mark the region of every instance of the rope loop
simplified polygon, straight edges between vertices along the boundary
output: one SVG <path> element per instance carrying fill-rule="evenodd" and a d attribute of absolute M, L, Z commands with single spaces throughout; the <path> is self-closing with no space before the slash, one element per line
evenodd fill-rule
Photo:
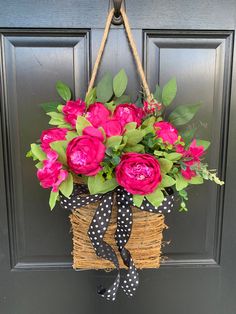
<path fill-rule="evenodd" d="M 130 26 L 127 14 L 123 8 L 121 8 L 120 11 L 123 21 L 124 26 L 131 49 L 132 53 L 134 57 L 139 75 L 141 80 L 144 93 L 148 102 L 151 103 L 153 99 L 153 96 L 150 91 L 146 78 L 143 68 L 133 36 Z M 113 7 L 108 14 L 106 21 L 106 22 L 103 35 L 99 49 L 98 53 L 93 69 L 87 92 L 86 95 L 91 91 L 94 85 L 98 70 L 101 60 L 105 47 L 109 32 L 113 16 L 114 16 L 115 10 Z"/>

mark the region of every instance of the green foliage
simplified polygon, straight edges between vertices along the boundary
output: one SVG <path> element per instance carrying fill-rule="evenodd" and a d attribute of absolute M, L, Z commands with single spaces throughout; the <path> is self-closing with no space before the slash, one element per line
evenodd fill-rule
<path fill-rule="evenodd" d="M 113 136 L 108 138 L 107 137 L 106 146 L 109 147 L 113 148 L 117 150 L 119 147 L 122 141 L 123 137 L 121 136 Z"/>
<path fill-rule="evenodd" d="M 85 102 L 87 106 L 88 107 L 95 102 L 96 98 L 96 88 L 94 88 L 96 87 L 92 88 L 86 96 L 85 98 Z"/>
<path fill-rule="evenodd" d="M 55 192 L 51 191 L 49 201 L 50 208 L 51 210 L 55 207 L 57 199 L 59 195 L 59 192 Z"/>
<path fill-rule="evenodd" d="M 144 197 L 143 195 L 139 195 L 135 194 L 137 195 L 133 195 L 133 204 L 138 207 L 140 207 L 142 204 Z"/>
<path fill-rule="evenodd" d="M 66 197 L 69 198 L 72 193 L 73 189 L 73 178 L 71 174 L 72 173 L 68 173 L 67 179 L 60 184 L 59 189 L 62 194 Z"/>
<path fill-rule="evenodd" d="M 48 112 L 47 115 L 51 117 L 50 121 L 49 122 L 50 125 L 54 125 L 60 127 L 65 127 L 69 129 L 71 129 L 71 126 L 65 122 L 63 114 L 58 112 Z"/>
<path fill-rule="evenodd" d="M 162 102 L 165 106 L 169 106 L 171 104 L 175 97 L 177 92 L 177 87 L 176 80 L 177 79 L 173 78 L 163 87 L 162 96 Z"/>
<path fill-rule="evenodd" d="M 75 132 L 73 131 L 68 131 L 66 135 L 66 140 L 68 141 L 70 141 L 79 135 Z"/>
<path fill-rule="evenodd" d="M 195 115 L 198 111 L 201 105 L 199 102 L 198 104 L 182 105 L 178 106 L 169 116 L 169 121 L 173 124 L 177 126 L 183 125 L 187 123 L 192 120 Z"/>
<path fill-rule="evenodd" d="M 165 155 L 165 157 L 169 160 L 173 161 L 173 162 L 177 161 L 182 158 L 182 154 L 178 153 L 177 153 L 173 152 L 175 153 L 170 153 Z"/>
<path fill-rule="evenodd" d="M 51 112 L 57 112 L 57 107 L 61 104 L 57 102 L 48 102 L 46 103 L 40 104 L 40 105 L 42 108 L 46 113 Z"/>
<path fill-rule="evenodd" d="M 139 129 L 132 129 L 134 130 L 129 130 L 125 132 L 125 136 L 127 139 L 126 145 L 129 146 L 134 146 L 140 142 L 141 142 L 145 134 L 143 130 Z"/>
<path fill-rule="evenodd" d="M 46 155 L 43 151 L 39 144 L 31 144 L 31 151 L 27 153 L 27 157 L 33 157 L 34 160 L 37 160 L 42 161 L 46 159 Z"/>
<path fill-rule="evenodd" d="M 50 143 L 50 147 L 56 152 L 58 153 L 58 159 L 62 164 L 67 165 L 66 148 L 68 144 L 69 143 L 65 140 L 63 141 L 55 141 Z"/>
<path fill-rule="evenodd" d="M 114 98 L 114 104 L 116 105 L 130 103 L 131 101 L 131 97 L 127 95 L 123 95 L 117 98 Z"/>
<path fill-rule="evenodd" d="M 210 142 L 205 140 L 198 139 L 197 138 L 196 143 L 198 146 L 203 146 L 205 151 L 206 150 L 209 148 L 209 147 L 211 143 Z"/>
<path fill-rule="evenodd" d="M 161 103 L 162 103 L 162 90 L 158 84 L 157 83 L 155 91 L 153 95 L 156 100 Z"/>
<path fill-rule="evenodd" d="M 137 144 L 137 145 L 125 147 L 124 150 L 124 152 L 132 152 L 141 153 L 145 153 L 145 149 L 143 145 L 141 144 Z"/>
<path fill-rule="evenodd" d="M 61 81 L 57 81 L 56 84 L 56 89 L 58 93 L 63 100 L 68 101 L 71 99 L 71 91 L 69 87 L 64 83 Z"/>
<path fill-rule="evenodd" d="M 215 171 L 213 170 L 208 170 L 207 168 L 207 164 L 201 164 L 201 167 L 199 171 L 198 169 L 198 173 L 203 179 L 212 181 L 219 185 L 224 185 L 224 181 L 221 181 L 217 176 Z"/>
<path fill-rule="evenodd" d="M 116 97 L 121 97 L 125 91 L 127 87 L 128 79 L 128 78 L 124 69 L 121 69 L 115 76 L 113 80 L 113 87 L 114 93 Z"/>
<path fill-rule="evenodd" d="M 190 144 L 193 139 L 196 132 L 197 128 L 188 128 L 190 129 L 186 129 L 179 131 L 180 136 L 184 139 L 183 140 L 186 144 L 186 145 Z"/>
<path fill-rule="evenodd" d="M 88 177 L 88 186 L 90 194 L 97 194 L 101 193 L 103 194 L 113 190 L 118 186 L 118 184 L 115 178 L 112 178 L 108 180 L 105 180 L 100 173 L 95 176 Z"/>
<path fill-rule="evenodd" d="M 179 191 L 185 189 L 188 185 L 188 181 L 184 179 L 182 175 L 179 173 L 177 174 L 175 174 L 176 186 L 176 190 Z"/>
<path fill-rule="evenodd" d="M 153 193 L 145 195 L 145 196 L 150 203 L 154 206 L 156 207 L 161 206 L 159 205 L 163 202 L 164 198 L 164 195 L 162 191 L 158 188 L 153 192 Z"/>
<path fill-rule="evenodd" d="M 194 176 L 196 177 L 192 177 L 188 182 L 190 184 L 195 184 L 193 185 L 197 184 L 195 185 L 199 184 L 202 184 L 204 182 L 202 177 L 200 176 Z"/>
<path fill-rule="evenodd" d="M 76 130 L 78 134 L 78 135 L 82 135 L 83 131 L 84 128 L 88 126 L 91 126 L 91 124 L 86 118 L 82 116 L 78 116 L 76 123 Z"/>
<path fill-rule="evenodd" d="M 125 129 L 128 131 L 128 130 L 132 130 L 137 128 L 137 123 L 135 122 L 131 122 L 125 125 Z"/>
<path fill-rule="evenodd" d="M 159 158 L 158 160 L 161 168 L 161 172 L 165 174 L 166 173 L 170 172 L 170 171 L 173 166 L 173 162 L 171 160 L 163 158 Z"/>
<path fill-rule="evenodd" d="M 176 183 L 175 178 L 174 180 L 171 176 L 165 175 L 162 177 L 161 186 L 164 187 L 168 187 L 172 186 Z"/>
<path fill-rule="evenodd" d="M 97 101 L 104 103 L 108 102 L 112 97 L 113 93 L 113 83 L 112 76 L 108 71 L 102 78 L 97 85 L 96 90 Z"/>

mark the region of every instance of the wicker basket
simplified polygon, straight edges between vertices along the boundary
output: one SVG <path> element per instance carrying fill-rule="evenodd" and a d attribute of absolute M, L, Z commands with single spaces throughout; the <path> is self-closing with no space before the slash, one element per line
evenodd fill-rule
<path fill-rule="evenodd" d="M 133 224 L 131 236 L 126 246 L 126 247 L 130 252 L 137 268 L 141 269 L 146 268 L 157 268 L 160 266 L 161 246 L 162 248 L 163 231 L 166 227 L 163 214 L 156 214 L 143 211 L 133 207 Z M 93 247 L 87 233 L 88 228 L 98 204 L 90 204 L 74 211 L 70 216 L 73 235 L 73 269 L 111 269 L 115 266 L 109 261 L 101 258 L 96 255 Z M 114 248 L 119 258 L 120 268 L 126 268 L 117 249 L 114 237 L 116 226 L 117 211 L 115 205 L 113 208 L 111 220 L 104 238 L 104 240 Z"/>

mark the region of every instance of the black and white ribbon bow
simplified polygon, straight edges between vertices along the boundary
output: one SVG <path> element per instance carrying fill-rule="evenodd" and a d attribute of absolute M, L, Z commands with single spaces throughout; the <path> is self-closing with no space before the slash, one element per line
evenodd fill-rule
<path fill-rule="evenodd" d="M 96 210 L 88 230 L 88 235 L 91 241 L 97 256 L 101 257 L 112 262 L 117 270 L 117 275 L 113 283 L 108 289 L 100 287 L 98 291 L 100 295 L 108 300 L 114 301 L 120 284 L 122 289 L 127 296 L 131 297 L 134 295 L 139 284 L 139 275 L 130 253 L 125 247 L 130 237 L 133 223 L 132 216 L 132 210 L 133 200 L 132 195 L 121 187 L 118 187 L 114 192 L 110 192 L 103 194 L 90 195 L 86 185 L 81 185 L 75 184 L 73 192 L 69 199 L 60 194 L 60 201 L 61 205 L 64 209 L 73 210 L 80 208 L 91 203 L 100 202 Z M 121 282 L 120 268 L 117 256 L 114 250 L 109 244 L 104 241 L 104 237 L 110 221 L 113 204 L 113 193 L 116 193 L 116 199 L 118 211 L 117 214 L 117 228 L 115 234 L 116 243 L 122 259 L 124 263 L 128 268 L 124 277 Z M 145 199 L 141 204 L 140 209 L 146 211 L 154 213 L 169 213 L 174 205 L 174 197 L 172 189 L 166 189 L 167 195 L 162 203 L 159 207 L 155 207 Z"/>

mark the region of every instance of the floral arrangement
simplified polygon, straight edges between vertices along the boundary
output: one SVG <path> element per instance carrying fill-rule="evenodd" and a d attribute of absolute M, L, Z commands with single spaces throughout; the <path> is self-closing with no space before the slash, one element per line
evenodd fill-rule
<path fill-rule="evenodd" d="M 56 83 L 56 88 L 64 103 L 51 102 L 41 105 L 50 119 L 49 124 L 53 127 L 42 132 L 39 143 L 31 144 L 31 150 L 27 153 L 27 157 L 31 157 L 36 161 L 37 175 L 42 187 L 51 190 L 49 202 L 51 209 L 55 206 L 56 202 L 59 198 L 59 193 L 69 198 L 73 190 L 73 182 L 79 180 L 87 185 L 91 195 L 96 194 L 104 194 L 115 189 L 120 186 L 133 195 L 133 204 L 140 207 L 145 197 L 155 208 L 161 205 L 165 197 L 167 188 L 171 187 L 180 200 L 180 211 L 187 211 L 186 202 L 188 198 L 187 188 L 192 185 L 201 184 L 208 179 L 220 185 L 224 184 L 216 175 L 215 171 L 208 169 L 208 165 L 203 160 L 210 142 L 195 137 L 196 128 L 182 127 L 191 121 L 200 108 L 200 104 L 180 105 L 166 117 L 166 108 L 171 105 L 176 95 L 177 89 L 175 78 L 171 79 L 162 89 L 157 85 L 151 101 L 143 100 L 140 96 L 134 104 L 129 96 L 125 95 L 128 79 L 123 68 L 114 78 L 108 72 L 102 79 L 87 95 L 85 99 L 72 100 L 70 88 L 60 81 Z"/>

